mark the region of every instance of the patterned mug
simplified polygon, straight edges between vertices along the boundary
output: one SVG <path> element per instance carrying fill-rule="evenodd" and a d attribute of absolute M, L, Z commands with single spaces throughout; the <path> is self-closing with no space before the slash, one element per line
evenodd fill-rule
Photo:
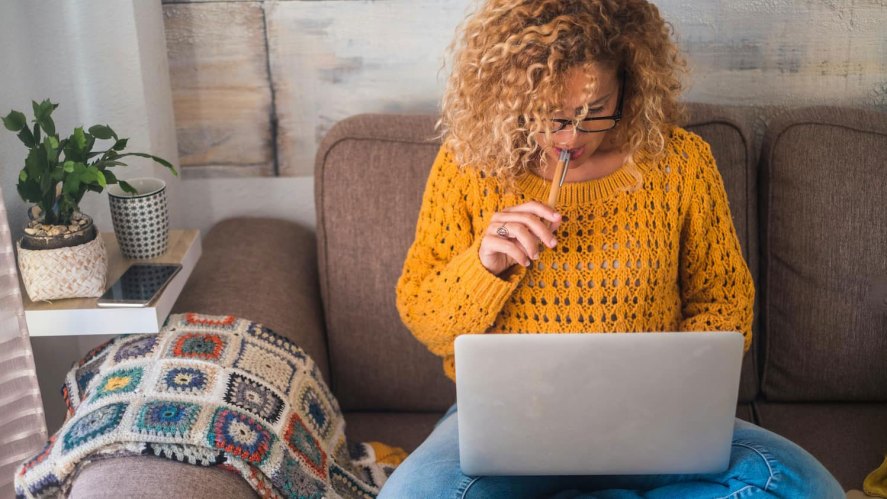
<path fill-rule="evenodd" d="M 165 181 L 155 178 L 134 178 L 126 181 L 137 190 L 138 194 L 127 194 L 116 184 L 109 186 L 108 190 L 113 227 L 121 252 L 128 259 L 148 259 L 156 257 L 166 252 L 168 245 L 168 237 L 169 221 Z"/>

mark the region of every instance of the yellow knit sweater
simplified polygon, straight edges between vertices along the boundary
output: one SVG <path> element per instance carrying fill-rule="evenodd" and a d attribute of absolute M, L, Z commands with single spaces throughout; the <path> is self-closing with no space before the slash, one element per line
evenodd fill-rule
<path fill-rule="evenodd" d="M 532 200 L 545 202 L 551 183 L 529 172 L 518 179 L 514 191 L 508 191 L 471 168 L 460 169 L 444 147 L 435 160 L 425 191 L 414 242 L 409 251 L 397 287 L 397 305 L 403 322 L 430 351 L 443 358 L 445 374 L 455 380 L 454 338 L 463 333 L 572 333 L 658 331 L 741 331 L 745 337 L 746 351 L 750 344 L 755 290 L 733 225 L 723 183 L 707 143 L 696 135 L 679 128 L 671 134 L 665 156 L 655 163 L 641 159 L 637 162 L 644 179 L 642 188 L 630 193 L 625 189 L 637 181 L 624 167 L 601 179 L 563 184 L 557 208 L 564 219 L 556 233 L 557 247 L 544 250 L 528 269 L 519 265 L 503 280 L 482 267 L 478 254 L 481 238 L 494 212 Z"/>

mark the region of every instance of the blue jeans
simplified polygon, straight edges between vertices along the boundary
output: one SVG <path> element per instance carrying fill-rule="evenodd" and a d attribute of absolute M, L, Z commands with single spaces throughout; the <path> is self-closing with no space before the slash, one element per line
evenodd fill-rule
<path fill-rule="evenodd" d="M 836 480 L 814 457 L 792 442 L 769 431 L 739 419 L 735 423 L 730 466 L 725 472 L 713 474 L 680 475 L 546 476 L 466 476 L 460 471 L 456 409 L 455 404 L 438 423 L 431 435 L 395 470 L 382 489 L 379 499 L 420 498 L 425 499 L 482 498 L 662 498 L 731 498 L 759 497 L 841 499 L 846 495 Z"/>

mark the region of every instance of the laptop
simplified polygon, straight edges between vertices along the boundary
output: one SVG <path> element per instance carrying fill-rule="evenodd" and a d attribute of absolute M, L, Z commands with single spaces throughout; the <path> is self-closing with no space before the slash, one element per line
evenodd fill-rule
<path fill-rule="evenodd" d="M 743 337 L 739 332 L 680 333 L 510 334 L 472 334 L 459 336 L 455 343 L 456 378 L 461 471 L 467 475 L 589 475 L 707 473 L 723 472 L 729 464 L 743 350 Z"/>

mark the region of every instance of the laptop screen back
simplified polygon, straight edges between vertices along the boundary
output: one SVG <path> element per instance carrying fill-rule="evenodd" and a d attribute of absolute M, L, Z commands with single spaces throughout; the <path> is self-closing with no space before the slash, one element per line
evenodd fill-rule
<path fill-rule="evenodd" d="M 529 475 L 711 473 L 726 470 L 729 460 L 743 349 L 742 334 L 728 333 L 518 334 L 492 334 L 462 335 L 456 339 L 456 366 L 460 459 L 463 472 L 469 475 Z"/>

